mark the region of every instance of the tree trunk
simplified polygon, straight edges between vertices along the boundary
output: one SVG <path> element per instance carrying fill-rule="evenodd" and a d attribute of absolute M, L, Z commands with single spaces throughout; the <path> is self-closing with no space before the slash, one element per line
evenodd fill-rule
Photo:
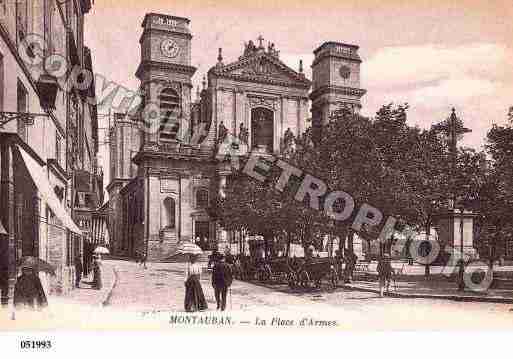
<path fill-rule="evenodd" d="M 426 239 L 429 240 L 430 236 L 430 220 L 429 218 L 426 224 Z M 427 264 L 425 266 L 425 279 L 429 279 L 430 275 L 430 266 L 431 265 Z"/>
<path fill-rule="evenodd" d="M 287 241 L 286 252 L 286 256 L 287 258 L 290 257 L 290 250 L 291 240 L 291 236 L 290 232 L 287 232 Z"/>

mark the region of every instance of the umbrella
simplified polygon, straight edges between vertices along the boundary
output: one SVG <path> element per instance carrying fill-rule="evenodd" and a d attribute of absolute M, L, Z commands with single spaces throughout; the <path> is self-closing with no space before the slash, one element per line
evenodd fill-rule
<path fill-rule="evenodd" d="M 95 254 L 110 254 L 110 252 L 106 247 L 98 246 L 100 247 L 96 247 L 96 249 L 94 251 Z"/>
<path fill-rule="evenodd" d="M 182 254 L 199 255 L 203 253 L 203 252 L 200 247 L 193 243 L 189 242 L 184 242 L 178 245 L 177 254 Z"/>
<path fill-rule="evenodd" d="M 54 276 L 56 275 L 55 271 L 55 267 L 49 263 L 39 258 L 38 258 L 31 256 L 26 256 L 22 258 L 20 266 L 21 268 L 26 267 L 32 268 L 36 271 L 45 272 L 50 274 Z"/>

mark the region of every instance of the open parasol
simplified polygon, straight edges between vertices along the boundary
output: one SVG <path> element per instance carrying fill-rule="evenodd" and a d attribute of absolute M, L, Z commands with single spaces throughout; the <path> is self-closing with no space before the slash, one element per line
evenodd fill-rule
<path fill-rule="evenodd" d="M 94 251 L 95 254 L 110 254 L 110 252 L 107 248 L 102 246 L 98 246 Z"/>
<path fill-rule="evenodd" d="M 20 266 L 22 268 L 27 267 L 39 272 L 45 272 L 50 274 L 54 276 L 56 275 L 55 271 L 55 267 L 49 263 L 39 258 L 38 258 L 31 256 L 26 256 L 21 259 Z"/>
<path fill-rule="evenodd" d="M 181 254 L 198 255 L 202 254 L 203 252 L 201 248 L 195 244 L 190 242 L 183 242 L 178 245 L 177 254 Z"/>

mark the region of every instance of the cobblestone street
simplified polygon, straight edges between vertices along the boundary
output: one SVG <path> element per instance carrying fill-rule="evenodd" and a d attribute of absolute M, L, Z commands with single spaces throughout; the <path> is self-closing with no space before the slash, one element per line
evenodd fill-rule
<path fill-rule="evenodd" d="M 231 325 L 239 325 L 243 328 L 255 328 L 265 319 L 267 327 L 281 327 L 275 323 L 288 320 L 298 323 L 302 318 L 336 322 L 337 329 L 352 330 L 490 330 L 513 329 L 513 316 L 512 305 L 477 302 L 459 302 L 441 299 L 380 298 L 374 293 L 339 288 L 331 293 L 324 290 L 307 292 L 290 290 L 287 285 L 270 284 L 266 285 L 237 281 L 233 283 L 226 313 L 217 312 L 209 273 L 204 274 L 201 281 L 209 307 L 207 311 L 188 315 L 213 318 L 230 317 Z M 12 320 L 12 312 L 6 309 L 0 310 L 0 328 L 11 329 L 136 329 L 141 330 L 148 329 L 171 330 L 178 328 L 169 321 L 172 316 L 182 316 L 184 293 L 183 263 L 148 263 L 147 270 L 132 261 L 106 260 L 104 264 L 105 273 L 112 273 L 112 279 L 105 278 L 107 283 L 112 281 L 113 289 L 102 293 L 89 288 L 85 285 L 63 297 L 49 296 L 49 310 L 39 313 L 16 313 L 16 320 Z M 191 326 L 180 326 L 185 330 Z"/>

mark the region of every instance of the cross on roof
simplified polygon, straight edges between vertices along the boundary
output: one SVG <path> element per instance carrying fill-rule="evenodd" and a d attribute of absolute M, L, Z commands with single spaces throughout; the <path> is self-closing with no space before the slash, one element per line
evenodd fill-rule
<path fill-rule="evenodd" d="M 256 39 L 259 41 L 259 47 L 261 48 L 263 47 L 263 43 L 264 39 L 262 36 L 263 35 L 258 35 L 260 36 Z"/>

